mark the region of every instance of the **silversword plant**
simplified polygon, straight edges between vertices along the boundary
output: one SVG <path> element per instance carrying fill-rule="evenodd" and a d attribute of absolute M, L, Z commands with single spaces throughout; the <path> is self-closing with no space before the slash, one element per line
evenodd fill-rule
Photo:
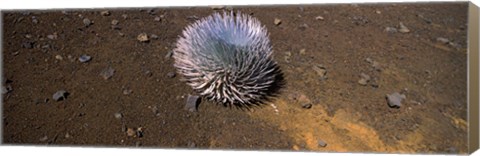
<path fill-rule="evenodd" d="M 173 55 L 175 61 L 174 65 L 184 81 L 202 96 L 225 105 L 248 106 L 259 103 L 268 96 L 269 91 L 274 84 L 279 73 L 279 69 L 272 57 L 272 47 L 265 26 L 262 26 L 258 19 L 245 14 L 229 12 L 217 13 L 199 20 L 184 29 L 176 44 Z"/>

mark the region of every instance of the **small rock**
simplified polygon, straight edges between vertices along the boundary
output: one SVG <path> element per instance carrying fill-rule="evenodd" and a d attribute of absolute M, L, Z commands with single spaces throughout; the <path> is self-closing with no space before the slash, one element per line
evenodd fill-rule
<path fill-rule="evenodd" d="M 87 18 L 85 18 L 84 20 L 83 18 L 83 23 L 85 27 L 89 27 L 92 23 L 92 21 Z"/>
<path fill-rule="evenodd" d="M 370 80 L 371 79 L 370 76 L 364 73 L 362 73 L 360 74 L 361 78 L 358 82 L 359 84 L 364 86 L 367 85 L 367 84 Z"/>
<path fill-rule="evenodd" d="M 149 70 L 145 71 L 144 74 L 148 77 L 149 77 L 153 76 L 153 73 Z"/>
<path fill-rule="evenodd" d="M 59 101 L 67 99 L 65 98 L 70 94 L 66 91 L 64 90 L 61 90 L 57 91 L 57 92 L 53 94 L 52 98 L 56 101 Z"/>
<path fill-rule="evenodd" d="M 365 61 L 369 63 L 373 63 L 373 60 L 370 58 L 366 58 Z"/>
<path fill-rule="evenodd" d="M 65 134 L 65 138 L 68 138 L 66 139 L 71 138 L 71 136 L 68 132 Z"/>
<path fill-rule="evenodd" d="M 103 11 L 99 13 L 103 16 L 109 16 L 110 14 L 110 12 L 108 11 Z"/>
<path fill-rule="evenodd" d="M 24 42 L 21 44 L 22 48 L 31 49 L 34 47 L 35 42 L 31 41 L 28 41 Z"/>
<path fill-rule="evenodd" d="M 305 104 L 301 106 L 303 107 L 302 108 L 306 109 L 310 109 L 312 106 L 312 104 Z"/>
<path fill-rule="evenodd" d="M 381 14 L 381 11 L 377 10 L 374 12 L 377 14 Z"/>
<path fill-rule="evenodd" d="M 125 95 L 131 94 L 133 91 L 134 90 L 128 89 L 124 89 L 122 93 Z"/>
<path fill-rule="evenodd" d="M 447 38 L 439 37 L 435 39 L 437 40 L 436 41 L 444 44 L 448 44 L 450 42 Z"/>
<path fill-rule="evenodd" d="M 318 140 L 318 145 L 321 147 L 326 147 L 327 145 L 327 143 L 326 142 L 322 140 Z"/>
<path fill-rule="evenodd" d="M 375 61 L 373 61 L 372 66 L 374 69 L 374 70 L 379 71 L 383 70 L 382 69 L 379 62 Z"/>
<path fill-rule="evenodd" d="M 128 16 L 127 14 L 122 14 L 123 19 L 125 20 L 129 17 Z"/>
<path fill-rule="evenodd" d="M 137 36 L 137 40 L 141 42 L 148 42 L 149 40 L 148 35 L 146 33 L 142 33 Z"/>
<path fill-rule="evenodd" d="M 111 25 L 118 25 L 119 23 L 119 21 L 114 19 L 114 20 L 111 21 Z"/>
<path fill-rule="evenodd" d="M 194 142 L 190 141 L 187 143 L 188 148 L 195 148 L 196 146 L 196 144 Z"/>
<path fill-rule="evenodd" d="M 83 63 L 89 62 L 90 61 L 92 57 L 88 55 L 83 54 L 85 55 L 81 55 L 79 58 L 79 61 Z"/>
<path fill-rule="evenodd" d="M 55 59 L 59 60 L 63 60 L 63 57 L 61 55 L 57 55 L 56 54 Z"/>
<path fill-rule="evenodd" d="M 185 106 L 185 110 L 187 110 L 191 112 L 197 112 L 198 110 L 198 105 L 200 102 L 200 97 L 198 96 L 193 95 L 192 97 L 192 95 L 188 95 L 187 102 Z"/>
<path fill-rule="evenodd" d="M 136 132 L 136 136 L 140 138 L 144 136 L 143 135 L 142 127 L 138 127 L 140 128 L 137 128 Z"/>
<path fill-rule="evenodd" d="M 131 128 L 127 128 L 127 132 L 126 130 L 127 136 L 131 137 L 134 136 L 135 136 L 136 132 L 135 130 Z"/>
<path fill-rule="evenodd" d="M 322 20 L 323 22 L 324 18 L 325 17 L 319 16 L 318 16 L 314 19 L 318 20 Z"/>
<path fill-rule="evenodd" d="M 169 50 L 165 56 L 165 58 L 171 58 L 173 55 L 173 51 L 170 50 L 170 52 Z"/>
<path fill-rule="evenodd" d="M 41 138 L 40 137 L 39 141 L 44 142 L 48 140 L 48 136 L 45 136 Z"/>
<path fill-rule="evenodd" d="M 32 16 L 32 23 L 37 24 L 39 22 L 37 18 L 35 17 L 37 16 Z"/>
<path fill-rule="evenodd" d="M 386 96 L 388 104 L 391 108 L 399 108 L 401 105 L 402 99 L 403 101 L 406 97 L 406 96 L 397 92 L 393 93 L 389 95 L 387 94 Z"/>
<path fill-rule="evenodd" d="M 58 37 L 57 33 L 52 33 L 54 34 L 47 35 L 47 39 L 48 38 L 52 40 L 56 40 Z"/>
<path fill-rule="evenodd" d="M 115 71 L 113 68 L 109 67 L 105 69 L 100 73 L 100 75 L 101 77 L 106 80 L 109 79 L 114 75 Z"/>
<path fill-rule="evenodd" d="M 167 77 L 172 78 L 173 78 L 177 75 L 176 74 L 175 72 L 169 72 L 168 74 L 167 72 Z"/>
<path fill-rule="evenodd" d="M 114 116 L 116 119 L 120 119 L 124 116 L 120 113 L 115 113 Z"/>
<path fill-rule="evenodd" d="M 282 21 L 280 20 L 282 19 L 275 18 L 274 20 L 274 24 L 278 26 L 279 25 L 280 25 Z"/>
<path fill-rule="evenodd" d="M 398 30 L 396 28 L 392 27 L 386 27 L 385 30 L 386 32 L 391 33 L 396 33 Z"/>
<path fill-rule="evenodd" d="M 6 94 L 11 92 L 12 90 L 13 92 L 13 87 L 9 84 L 4 85 L 6 86 L 2 86 L 2 94 Z"/>
<path fill-rule="evenodd" d="M 158 22 L 161 21 L 161 18 L 157 16 L 157 17 L 154 18 L 154 21 Z"/>
<path fill-rule="evenodd" d="M 150 35 L 152 39 L 156 40 L 160 37 L 155 34 L 152 34 Z"/>
<path fill-rule="evenodd" d="M 305 55 L 306 53 L 306 49 L 301 49 L 299 52 L 300 55 Z"/>
<path fill-rule="evenodd" d="M 320 79 L 323 80 L 327 79 L 327 75 L 326 77 L 327 72 L 326 68 L 321 65 L 315 65 L 312 67 L 315 72 L 316 72 L 319 77 L 320 75 Z"/>
<path fill-rule="evenodd" d="M 293 150 L 298 151 L 301 149 L 296 145 L 293 145 L 292 148 Z"/>
<path fill-rule="evenodd" d="M 403 33 L 407 33 L 411 31 L 401 22 L 400 23 L 399 32 Z"/>
<path fill-rule="evenodd" d="M 308 25 L 304 23 L 305 24 L 303 24 L 299 26 L 300 30 L 304 30 L 308 28 Z"/>

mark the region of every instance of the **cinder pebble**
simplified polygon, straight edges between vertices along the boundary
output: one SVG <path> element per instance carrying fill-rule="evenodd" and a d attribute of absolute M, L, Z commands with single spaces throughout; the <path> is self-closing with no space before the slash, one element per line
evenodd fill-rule
<path fill-rule="evenodd" d="M 53 94 L 52 98 L 56 101 L 58 101 L 65 100 L 68 95 L 68 92 L 64 90 L 61 90 L 57 91 L 57 92 Z"/>
<path fill-rule="evenodd" d="M 85 55 L 81 55 L 79 58 L 79 61 L 83 63 L 89 62 L 90 61 L 92 57 L 88 55 L 83 54 Z"/>
<path fill-rule="evenodd" d="M 101 77 L 106 80 L 109 79 L 114 75 L 115 71 L 112 67 L 107 67 L 107 68 L 103 70 L 100 74 Z"/>
<path fill-rule="evenodd" d="M 197 112 L 198 110 L 198 105 L 200 102 L 200 97 L 195 95 L 188 95 L 187 101 L 185 106 L 185 110 L 187 110 L 191 112 Z"/>
<path fill-rule="evenodd" d="M 402 99 L 403 101 L 406 97 L 406 96 L 397 92 L 393 93 L 389 95 L 388 93 L 386 96 L 388 104 L 391 108 L 399 108 L 401 105 Z"/>

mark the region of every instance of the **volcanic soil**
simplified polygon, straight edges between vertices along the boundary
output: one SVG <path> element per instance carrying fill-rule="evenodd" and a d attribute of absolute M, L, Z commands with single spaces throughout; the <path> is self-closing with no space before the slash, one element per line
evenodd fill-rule
<path fill-rule="evenodd" d="M 200 7 L 176 7 L 81 9 L 53 10 L 2 10 L 2 59 L 3 63 L 2 98 L 2 135 L 4 144 L 27 145 L 189 149 L 342 152 L 419 153 L 467 153 L 467 19 L 468 3 L 464 2 L 449 3 L 305 5 Z M 196 113 L 184 109 L 189 94 L 195 95 L 191 88 L 181 81 L 181 76 L 175 73 L 170 53 L 183 29 L 197 20 L 223 10 L 240 11 L 258 18 L 268 31 L 274 51 L 273 55 L 283 73 L 285 84 L 273 98 L 265 104 L 248 110 L 227 107 L 202 99 Z M 404 95 L 400 107 L 389 107 L 387 95 Z M 67 92 L 57 97 L 52 96 L 61 89 Z"/>

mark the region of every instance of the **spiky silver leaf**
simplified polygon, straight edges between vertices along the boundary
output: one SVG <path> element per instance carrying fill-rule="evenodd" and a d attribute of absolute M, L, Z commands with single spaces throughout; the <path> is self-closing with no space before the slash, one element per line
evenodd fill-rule
<path fill-rule="evenodd" d="M 224 12 L 223 14 L 217 13 L 202 19 L 189 26 L 183 31 L 183 35 L 177 41 L 173 56 L 175 60 L 174 66 L 176 67 L 179 74 L 183 75 L 183 80 L 201 95 L 209 99 L 226 104 L 243 105 L 249 105 L 262 99 L 267 95 L 267 92 L 274 82 L 277 75 L 277 68 L 276 63 L 272 58 L 272 50 L 266 29 L 258 20 L 248 15 L 238 13 L 234 16 L 233 12 L 228 13 Z"/>

